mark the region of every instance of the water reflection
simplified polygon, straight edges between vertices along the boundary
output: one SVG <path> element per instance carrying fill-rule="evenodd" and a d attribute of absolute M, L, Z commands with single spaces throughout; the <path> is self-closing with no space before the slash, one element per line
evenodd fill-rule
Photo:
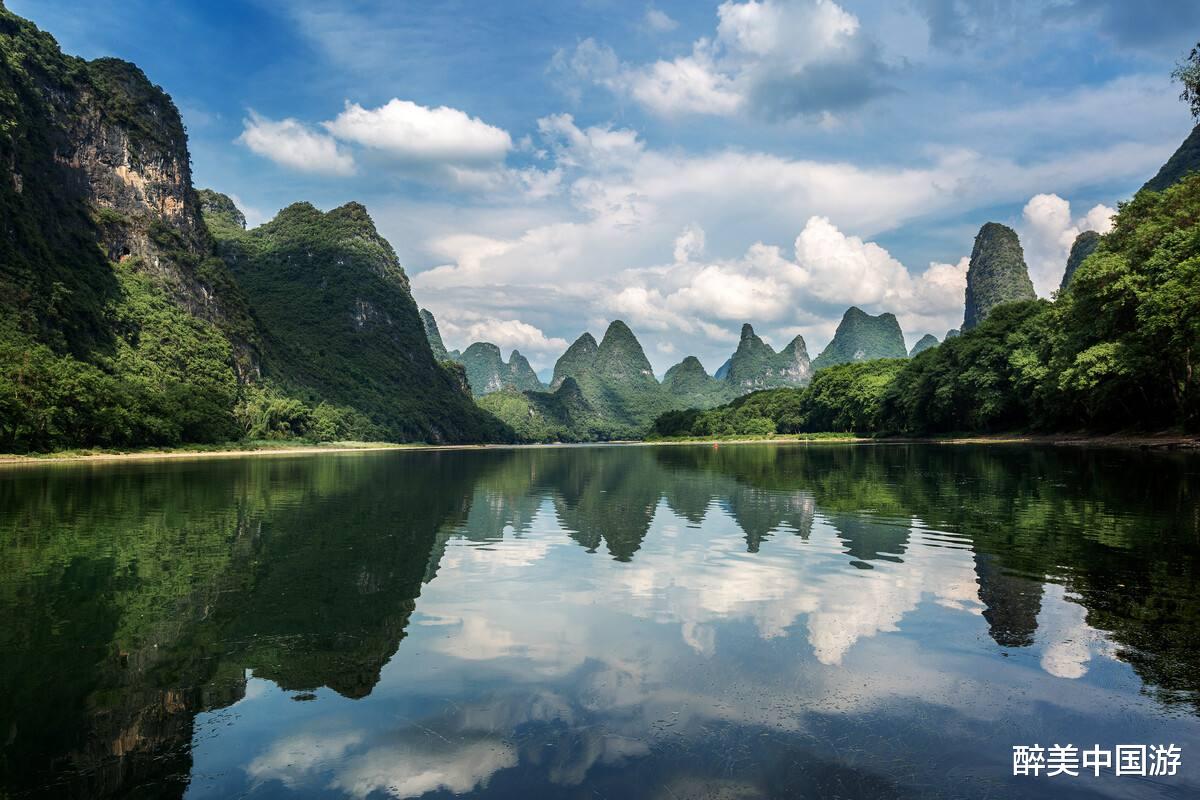
<path fill-rule="evenodd" d="M 447 453 L 389 453 L 23 469 L 0 474 L 0 795 L 73 797 L 392 796 L 480 793 L 490 796 L 951 796 L 1009 792 L 1010 745 L 1038 741 L 1180 743 L 1185 772 L 1162 792 L 1200 788 L 1186 754 L 1200 739 L 1199 462 L 1193 457 L 1125 452 L 919 446 L 742 447 L 576 448 Z M 1111 779 L 1020 785 L 1026 795 L 1146 791 Z"/>

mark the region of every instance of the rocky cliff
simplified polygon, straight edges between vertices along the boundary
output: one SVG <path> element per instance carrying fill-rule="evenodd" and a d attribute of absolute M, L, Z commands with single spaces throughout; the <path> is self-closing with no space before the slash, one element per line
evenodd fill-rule
<path fill-rule="evenodd" d="M 230 438 L 238 434 L 232 408 L 242 385 L 259 378 L 258 338 L 245 298 L 214 251 L 191 180 L 186 134 L 178 112 L 168 96 L 132 64 L 114 59 L 87 61 L 62 54 L 53 38 L 0 6 L 0 214 L 6 235 L 0 237 L 0 376 L 17 375 L 9 400 L 14 410 L 0 422 L 0 447 L 43 449 L 57 446 L 155 444 Z"/>
<path fill-rule="evenodd" d="M 738 347 L 725 366 L 718 373 L 737 395 L 763 389 L 805 385 L 811 380 L 812 367 L 803 338 L 796 336 L 781 352 L 777 353 L 755 333 L 752 326 L 748 323 L 742 326 Z"/>
<path fill-rule="evenodd" d="M 469 346 L 458 359 L 464 366 L 473 395 L 477 397 L 510 388 L 520 391 L 539 391 L 545 388 L 527 360 L 519 351 L 513 350 L 508 363 L 504 361 L 500 350 L 496 345 L 486 342 L 477 342 Z"/>
<path fill-rule="evenodd" d="M 1028 273 L 1021 245 L 1015 230 L 998 223 L 990 222 L 983 225 L 976 237 L 968 269 L 963 330 L 968 330 L 979 324 L 995 306 L 1009 302 L 1036 299 L 1036 294 Z"/>
<path fill-rule="evenodd" d="M 830 343 L 814 361 L 812 366 L 817 370 L 839 364 L 883 358 L 905 358 L 908 354 L 899 323 L 893 314 L 885 312 L 874 317 L 856 307 L 851 307 L 844 314 Z"/>

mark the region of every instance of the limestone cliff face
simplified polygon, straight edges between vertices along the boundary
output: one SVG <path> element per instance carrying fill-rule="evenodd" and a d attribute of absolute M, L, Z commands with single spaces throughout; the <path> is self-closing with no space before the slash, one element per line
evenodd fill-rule
<path fill-rule="evenodd" d="M 138 272 L 149 276 L 180 308 L 218 326 L 234 346 L 237 371 L 244 380 L 255 376 L 257 361 L 248 310 L 227 273 L 216 259 L 192 182 L 186 132 L 179 113 L 169 96 L 132 63 L 110 58 L 87 61 L 63 54 L 52 37 L 0 6 L 0 95 L 0 119 L 6 120 L 0 138 L 0 184 L 4 184 L 4 210 L 31 223 L 12 244 L 16 255 L 4 268 L 6 281 L 27 287 L 34 314 L 47 315 L 51 302 L 38 296 L 48 292 L 71 293 L 76 307 L 62 312 L 77 327 L 94 331 L 104 326 L 96 311 L 113 292 L 112 281 L 84 250 L 83 242 L 95 241 L 110 263 L 127 262 Z M 75 343 L 70 325 L 66 327 L 66 347 L 78 351 L 97 342 Z M 34 254 L 22 276 L 21 254 Z"/>
<path fill-rule="evenodd" d="M 114 211 L 126 217 L 129 253 L 121 252 L 115 241 L 109 252 L 113 261 L 131 253 L 151 259 L 161 252 L 150 239 L 149 230 L 156 223 L 169 226 L 194 255 L 207 255 L 209 241 L 201 217 L 199 200 L 192 186 L 186 134 L 176 107 L 162 89 L 151 84 L 136 65 L 115 59 L 100 59 L 87 64 L 91 81 L 81 86 L 65 121 L 71 148 L 58 156 L 85 179 L 88 196 L 95 207 Z"/>
<path fill-rule="evenodd" d="M 519 391 L 540 391 L 545 388 L 537 377 L 529 363 L 519 351 L 513 350 L 509 362 L 504 361 L 500 350 L 496 345 L 486 342 L 476 342 L 466 348 L 459 359 L 464 366 L 472 393 L 477 397 L 510 388 Z"/>

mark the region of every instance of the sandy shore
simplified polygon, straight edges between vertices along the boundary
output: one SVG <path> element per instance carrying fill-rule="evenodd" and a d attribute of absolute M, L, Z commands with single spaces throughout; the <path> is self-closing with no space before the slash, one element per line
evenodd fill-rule
<path fill-rule="evenodd" d="M 1173 433 L 1138 435 L 1123 434 L 1095 436 L 1081 434 L 1027 435 L 1016 434 L 983 436 L 917 438 L 818 437 L 806 438 L 802 436 L 740 439 L 680 439 L 649 441 L 620 441 L 580 444 L 524 444 L 432 445 L 376 443 L 253 447 L 204 450 L 154 450 L 121 452 L 89 451 L 31 455 L 0 455 L 0 465 L 15 465 L 171 459 L 227 458 L 249 456 L 279 456 L 382 451 L 441 451 L 552 448 L 583 446 L 657 446 L 771 444 L 876 444 L 1001 445 L 1022 444 L 1153 449 L 1200 449 L 1200 437 Z"/>

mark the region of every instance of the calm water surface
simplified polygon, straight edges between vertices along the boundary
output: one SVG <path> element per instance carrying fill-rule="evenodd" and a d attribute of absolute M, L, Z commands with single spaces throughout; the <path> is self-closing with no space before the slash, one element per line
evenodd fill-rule
<path fill-rule="evenodd" d="M 441 798 L 1088 797 L 1197 797 L 1200 779 L 1200 457 L 1022 446 L 797 446 L 596 447 L 465 452 L 394 452 L 25 467 L 0 472 L 0 797 Z M 1182 748 L 1182 769 L 1176 777 L 1011 778 L 1013 744 L 1175 744 Z"/>

